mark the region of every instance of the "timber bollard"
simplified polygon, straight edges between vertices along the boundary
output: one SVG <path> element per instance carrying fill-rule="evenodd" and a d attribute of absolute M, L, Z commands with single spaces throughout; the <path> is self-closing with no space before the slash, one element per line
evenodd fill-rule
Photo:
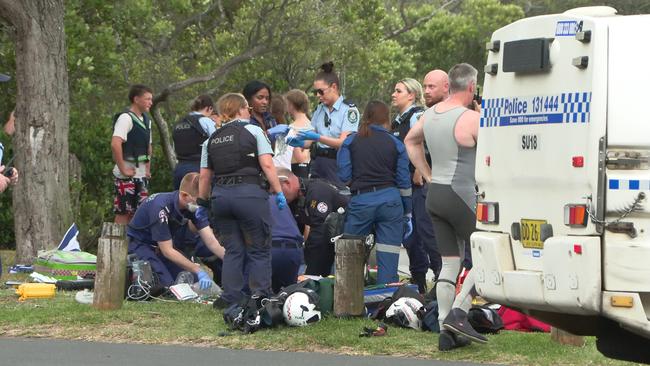
<path fill-rule="evenodd" d="M 585 340 L 583 336 L 578 336 L 563 330 L 555 327 L 551 327 L 551 339 L 556 342 L 560 344 L 581 347 L 585 345 Z"/>
<path fill-rule="evenodd" d="M 124 292 L 126 276 L 126 265 L 128 246 L 128 241 L 126 237 L 126 226 L 122 224 L 110 223 L 104 222 L 102 229 L 102 234 L 98 242 L 97 269 L 95 280 L 94 290 L 93 307 L 102 310 L 110 310 L 119 309 L 122 305 L 124 298 Z"/>
<path fill-rule="evenodd" d="M 343 236 L 336 241 L 335 246 L 335 270 L 334 301 L 333 308 L 335 317 L 365 316 L 363 293 L 364 287 L 365 237 L 350 237 Z"/>

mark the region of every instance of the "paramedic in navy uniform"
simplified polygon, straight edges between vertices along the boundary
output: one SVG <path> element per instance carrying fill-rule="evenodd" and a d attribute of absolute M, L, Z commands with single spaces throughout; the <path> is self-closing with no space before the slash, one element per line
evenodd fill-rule
<path fill-rule="evenodd" d="M 341 147 L 337 157 L 338 175 L 342 181 L 349 182 L 352 195 L 349 205 L 344 229 L 345 233 L 355 235 L 367 235 L 374 229 L 376 236 L 376 248 L 378 269 L 377 276 L 377 284 L 385 284 L 399 281 L 397 273 L 400 248 L 403 237 L 412 234 L 411 215 L 412 206 L 411 193 L 411 175 L 409 171 L 409 161 L 404 144 L 389 132 L 390 124 L 389 107 L 381 101 L 370 101 L 365 109 L 358 133 L 352 134 L 346 138 Z"/>
<path fill-rule="evenodd" d="M 197 230 L 202 241 L 198 246 L 205 246 L 220 259 L 224 257 L 224 248 L 220 245 L 209 226 L 207 209 L 196 206 L 196 199 L 198 195 L 199 173 L 189 173 L 182 179 L 179 191 L 151 195 L 137 210 L 127 229 L 127 235 L 129 239 L 128 253 L 137 255 L 138 259 L 149 261 L 153 271 L 157 273 L 162 286 L 167 287 L 174 284 L 177 276 L 181 271 L 189 271 L 197 276 L 202 289 L 210 288 L 212 281 L 208 274 L 197 264 L 186 258 L 181 252 L 185 248 L 180 248 L 178 243 L 172 240 L 177 234 L 188 226 L 193 230 Z"/>
<path fill-rule="evenodd" d="M 299 138 L 306 140 L 312 140 L 316 142 L 314 157 L 311 164 L 311 177 L 324 179 L 339 186 L 343 185 L 336 173 L 336 154 L 343 141 L 350 133 L 357 131 L 360 114 L 355 104 L 340 95 L 340 85 L 339 78 L 333 70 L 334 64 L 331 62 L 321 65 L 322 71 L 317 74 L 313 84 L 314 92 L 318 96 L 320 103 L 312 115 L 312 124 L 315 131 L 303 131 L 298 134 Z"/>
<path fill-rule="evenodd" d="M 204 144 L 201 165 L 199 196 L 199 205 L 211 206 L 213 228 L 226 250 L 223 262 L 222 281 L 224 291 L 221 303 L 227 305 L 239 302 L 244 295 L 244 264 L 247 268 L 249 287 L 252 295 L 267 296 L 271 295 L 271 220 L 268 200 L 270 195 L 262 186 L 262 171 L 270 185 L 272 196 L 280 209 L 286 208 L 286 200 L 282 192 L 272 159 L 273 155 L 270 143 L 267 136 L 261 128 L 249 123 L 250 114 L 248 103 L 242 94 L 230 93 L 221 97 L 218 102 L 218 109 L 224 123 Z"/>

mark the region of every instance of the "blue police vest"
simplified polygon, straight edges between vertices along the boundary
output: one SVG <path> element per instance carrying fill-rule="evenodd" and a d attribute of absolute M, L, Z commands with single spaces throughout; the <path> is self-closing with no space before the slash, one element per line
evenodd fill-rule
<path fill-rule="evenodd" d="M 261 172 L 261 168 L 258 161 L 257 146 L 257 141 L 254 135 L 245 128 L 248 122 L 238 121 L 234 121 L 225 125 L 219 129 L 212 135 L 208 141 L 208 167 L 213 170 L 216 177 L 237 176 L 258 176 Z"/>
<path fill-rule="evenodd" d="M 394 176 L 397 169 L 397 164 L 398 152 L 393 138 L 387 130 L 381 130 L 371 129 L 371 135 L 366 137 L 355 136 L 349 147 L 352 166 L 352 183 L 350 187 L 351 191 L 361 190 L 375 187 L 379 188 L 395 186 L 395 180 Z"/>
<path fill-rule="evenodd" d="M 202 149 L 202 143 L 209 137 L 201 125 L 199 120 L 203 115 L 193 114 L 188 114 L 179 121 L 174 127 L 172 134 L 176 156 L 179 161 L 200 161 Z"/>

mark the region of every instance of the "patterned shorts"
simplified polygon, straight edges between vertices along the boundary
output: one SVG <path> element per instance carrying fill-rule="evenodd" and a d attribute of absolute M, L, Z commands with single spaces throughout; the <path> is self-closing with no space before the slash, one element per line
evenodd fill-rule
<path fill-rule="evenodd" d="M 115 195 L 113 209 L 114 213 L 119 215 L 130 214 L 134 214 L 139 205 L 149 196 L 148 189 L 149 183 L 149 179 L 145 178 L 131 178 L 125 179 L 115 178 L 114 183 L 114 187 Z"/>

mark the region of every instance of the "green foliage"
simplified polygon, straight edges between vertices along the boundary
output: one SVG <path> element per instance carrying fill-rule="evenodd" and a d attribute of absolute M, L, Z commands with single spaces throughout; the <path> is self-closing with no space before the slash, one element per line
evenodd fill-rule
<path fill-rule="evenodd" d="M 87 248 L 95 247 L 102 221 L 112 220 L 112 159 L 110 145 L 112 130 L 111 116 L 128 105 L 127 92 L 130 84 L 143 83 L 152 87 L 157 95 L 175 83 L 205 76 L 207 81 L 193 82 L 161 99 L 157 106 L 165 120 L 171 125 L 187 112 L 189 103 L 196 95 L 210 91 L 216 97 L 226 92 L 241 91 L 246 82 L 257 78 L 269 83 L 277 94 L 295 87 L 309 92 L 318 66 L 331 59 L 340 75 L 342 92 L 362 108 L 371 98 L 388 102 L 395 82 L 404 77 L 420 78 L 432 68 L 446 69 L 460 61 L 469 62 L 480 68 L 484 62 L 484 44 L 494 30 L 523 16 L 522 4 L 504 4 L 496 0 L 466 0 L 450 8 L 439 9 L 444 2 L 439 0 L 405 1 L 403 7 L 398 0 L 347 1 L 343 0 L 243 0 L 220 2 L 205 0 L 120 0 L 109 2 L 98 0 L 68 0 L 66 4 L 65 20 L 70 90 L 70 150 L 82 163 L 81 181 L 72 183 L 72 194 L 80 200 L 73 216 L 81 231 L 81 244 Z M 161 150 L 159 133 L 154 131 L 154 155 L 151 192 L 171 190 L 171 172 Z M 11 73 L 15 70 L 11 28 L 0 22 L 0 72 Z M 0 196 L 0 245 L 13 243 L 10 194 Z M 14 105 L 15 86 L 13 82 L 0 86 L 0 119 L 4 119 Z M 249 52 L 250 56 L 228 68 L 219 69 L 234 58 Z M 404 32 L 392 33 L 403 28 Z"/>

